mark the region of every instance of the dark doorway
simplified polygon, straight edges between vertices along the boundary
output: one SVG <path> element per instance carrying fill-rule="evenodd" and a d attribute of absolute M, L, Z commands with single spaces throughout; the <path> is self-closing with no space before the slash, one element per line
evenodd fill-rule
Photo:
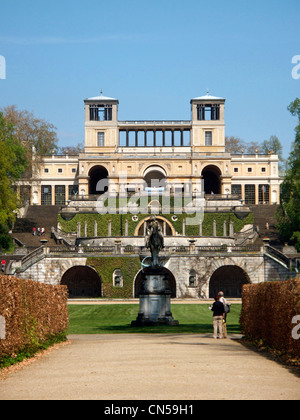
<path fill-rule="evenodd" d="M 86 266 L 75 266 L 66 271 L 66 272 L 63 276 L 61 282 L 62 285 L 68 285 L 69 296 L 70 298 L 79 297 L 101 297 L 101 279 L 95 270 L 90 267 Z"/>
<path fill-rule="evenodd" d="M 148 217 L 140 227 L 138 231 L 138 236 L 145 236 L 144 232 L 146 231 L 144 224 L 148 225 L 150 217 L 149 219 Z M 172 229 L 169 223 L 165 221 L 166 225 L 165 224 L 166 228 L 165 236 L 172 236 L 173 234 Z M 164 224 L 164 220 L 159 218 L 160 217 L 156 216 L 156 220 L 157 220 L 161 228 L 161 231 L 164 232 Z"/>
<path fill-rule="evenodd" d="M 157 188 L 155 189 L 164 188 L 165 186 L 165 177 L 161 172 L 157 171 L 150 171 L 144 178 L 148 188 Z"/>
<path fill-rule="evenodd" d="M 108 173 L 107 169 L 102 166 L 94 166 L 89 172 L 90 181 L 89 182 L 89 194 L 93 195 L 97 194 L 100 195 L 108 191 Z"/>
<path fill-rule="evenodd" d="M 221 194 L 221 182 L 220 175 L 221 177 L 221 172 L 219 168 L 213 165 L 208 165 L 210 166 L 205 167 L 202 172 L 202 177 L 204 181 L 204 188 L 205 194 Z"/>
<path fill-rule="evenodd" d="M 209 287 L 209 297 L 212 298 L 220 291 L 224 292 L 225 297 L 232 298 L 240 298 L 242 295 L 242 288 L 243 284 L 251 283 L 247 273 L 241 268 L 237 266 L 223 266 L 216 270 L 213 274 L 210 280 Z"/>
<path fill-rule="evenodd" d="M 167 274 L 169 282 L 169 286 L 171 291 L 171 298 L 176 298 L 176 281 L 174 275 L 168 269 L 164 267 L 164 272 Z M 134 290 L 134 297 L 137 298 L 139 297 L 142 284 L 142 271 L 140 271 L 137 276 L 135 281 Z"/>

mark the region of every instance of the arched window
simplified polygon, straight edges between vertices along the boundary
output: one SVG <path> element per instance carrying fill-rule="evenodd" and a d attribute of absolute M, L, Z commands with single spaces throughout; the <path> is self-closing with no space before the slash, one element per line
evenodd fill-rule
<path fill-rule="evenodd" d="M 120 269 L 115 269 L 113 273 L 113 286 L 116 287 L 123 287 L 123 277 L 122 270 Z"/>
<path fill-rule="evenodd" d="M 197 278 L 197 274 L 195 270 L 191 269 L 193 270 L 190 270 L 189 275 L 189 287 L 195 287 L 196 285 Z"/>

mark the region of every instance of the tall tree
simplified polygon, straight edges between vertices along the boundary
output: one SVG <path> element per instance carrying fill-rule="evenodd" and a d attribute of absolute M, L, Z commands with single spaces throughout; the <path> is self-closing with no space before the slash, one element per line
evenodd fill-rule
<path fill-rule="evenodd" d="M 26 178 L 31 176 L 39 166 L 41 161 L 41 156 L 51 154 L 53 150 L 57 151 L 57 143 L 58 141 L 56 131 L 54 125 L 42 119 L 36 118 L 33 113 L 26 110 L 19 111 L 15 105 L 14 105 L 3 108 L 3 114 L 6 120 L 14 126 L 13 133 L 14 136 L 27 151 L 26 156 L 28 163 L 28 171 L 22 175 Z"/>
<path fill-rule="evenodd" d="M 262 145 L 262 151 L 263 153 L 268 154 L 269 152 L 273 152 L 274 154 L 278 155 L 279 161 L 279 170 L 283 172 L 285 165 L 285 161 L 283 157 L 283 150 L 282 145 L 280 141 L 276 135 L 272 135 L 269 140 L 265 140 Z"/>
<path fill-rule="evenodd" d="M 14 136 L 14 128 L 12 124 L 7 122 L 2 113 L 0 113 L 0 221 L 1 233 L 9 228 L 14 220 L 14 212 L 17 208 L 18 204 L 17 196 L 13 189 L 13 183 L 17 181 L 22 175 L 27 166 L 26 154 L 26 150 Z"/>
<path fill-rule="evenodd" d="M 81 142 L 74 146 L 62 146 L 58 148 L 58 153 L 63 155 L 67 154 L 72 155 L 77 155 L 80 153 L 84 152 L 84 144 Z"/>
<path fill-rule="evenodd" d="M 300 99 L 296 98 L 288 107 L 290 113 L 298 118 L 298 123 L 295 129 L 296 134 L 292 149 L 287 162 L 287 169 L 283 184 L 282 185 L 282 201 L 281 210 L 278 215 L 279 224 L 278 225 L 281 235 L 284 240 L 292 240 L 295 244 L 299 252 L 300 250 Z"/>
<path fill-rule="evenodd" d="M 233 154 L 240 154 L 245 148 L 246 147 L 244 141 L 237 137 L 231 136 L 230 137 L 226 136 L 225 139 L 225 148 L 226 152 Z"/>

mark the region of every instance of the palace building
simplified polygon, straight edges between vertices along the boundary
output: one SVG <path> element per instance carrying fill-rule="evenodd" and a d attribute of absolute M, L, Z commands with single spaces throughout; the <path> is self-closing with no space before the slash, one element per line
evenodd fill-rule
<path fill-rule="evenodd" d="M 244 205 L 259 204 L 272 204 L 279 203 L 280 185 L 281 181 L 278 171 L 278 156 L 271 152 L 266 155 L 256 154 L 252 155 L 242 154 L 236 155 L 225 152 L 225 98 L 207 95 L 191 99 L 191 120 L 154 121 L 118 120 L 119 100 L 101 95 L 85 99 L 85 133 L 84 152 L 76 156 L 66 154 L 65 156 L 58 155 L 44 156 L 39 171 L 32 179 L 30 185 L 30 203 L 37 205 L 65 205 L 73 200 L 91 201 L 105 192 L 118 194 L 127 193 L 142 193 L 150 189 L 172 194 L 182 190 L 191 195 L 201 192 L 209 199 L 218 199 L 223 200 L 238 197 Z"/>
<path fill-rule="evenodd" d="M 243 283 L 260 283 L 269 278 L 279 280 L 290 278 L 294 261 L 269 244 L 276 239 L 274 215 L 279 201 L 281 179 L 278 172 L 278 156 L 270 151 L 267 155 L 229 154 L 225 148 L 225 99 L 207 94 L 190 100 L 191 120 L 166 120 L 122 121 L 118 119 L 119 100 L 101 95 L 85 99 L 85 133 L 84 150 L 76 156 L 69 154 L 44 156 L 38 159 L 38 169 L 30 181 L 19 182 L 20 195 L 26 193 L 29 202 L 12 230 L 12 236 L 25 256 L 11 261 L 7 269 L 7 273 L 51 284 L 67 284 L 70 297 L 86 296 L 91 297 L 130 298 L 139 296 L 142 282 L 142 270 L 151 258 L 145 240 L 150 214 L 155 215 L 164 237 L 164 248 L 159 255 L 174 298 L 209 298 L 222 289 L 228 297 L 241 297 Z M 33 227 L 45 227 L 45 233 L 42 237 L 33 235 Z"/>

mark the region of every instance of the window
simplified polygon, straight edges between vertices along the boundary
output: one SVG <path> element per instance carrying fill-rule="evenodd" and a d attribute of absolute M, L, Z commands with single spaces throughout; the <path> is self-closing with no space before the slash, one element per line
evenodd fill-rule
<path fill-rule="evenodd" d="M 247 172 L 250 173 L 252 173 L 252 168 L 250 166 L 248 169 L 247 167 Z"/>
<path fill-rule="evenodd" d="M 52 187 L 50 186 L 42 186 L 41 191 L 41 205 L 51 205 L 52 203 Z"/>
<path fill-rule="evenodd" d="M 65 186 L 63 185 L 59 185 L 55 186 L 55 205 L 65 205 Z"/>
<path fill-rule="evenodd" d="M 44 171 L 44 173 L 49 173 L 49 169 L 47 168 L 45 168 Z"/>
<path fill-rule="evenodd" d="M 63 172 L 62 168 L 58 168 L 58 173 L 63 173 Z"/>
<path fill-rule="evenodd" d="M 208 104 L 202 105 L 202 104 L 197 106 L 197 119 L 201 121 L 202 120 L 207 120 L 205 121 L 212 120 L 219 120 L 220 118 L 220 108 L 219 104 Z"/>
<path fill-rule="evenodd" d="M 212 132 L 210 131 L 205 131 L 205 146 L 212 146 Z"/>
<path fill-rule="evenodd" d="M 105 133 L 103 132 L 98 132 L 97 137 L 97 146 L 100 147 L 104 146 L 105 144 Z"/>
<path fill-rule="evenodd" d="M 262 173 L 265 173 L 266 172 L 266 168 L 264 167 L 262 167 L 261 170 Z"/>
<path fill-rule="evenodd" d="M 110 105 L 90 105 L 90 120 L 93 121 L 111 121 L 112 119 L 112 106 Z"/>
<path fill-rule="evenodd" d="M 237 195 L 241 197 L 242 193 L 241 185 L 237 184 L 233 184 L 231 187 L 231 190 L 233 195 Z"/>
<path fill-rule="evenodd" d="M 72 168 L 72 173 L 76 173 L 77 172 L 77 168 Z"/>
<path fill-rule="evenodd" d="M 255 204 L 255 185 L 245 185 L 245 204 L 248 205 Z"/>
<path fill-rule="evenodd" d="M 238 173 L 239 169 L 238 171 L 238 168 L 235 167 L 234 169 L 234 173 Z"/>
<path fill-rule="evenodd" d="M 113 286 L 116 287 L 123 287 L 123 275 L 121 269 L 116 269 L 113 274 Z"/>
<path fill-rule="evenodd" d="M 69 190 L 69 198 L 73 196 L 77 196 L 78 194 L 78 185 L 70 185 L 68 186 Z"/>
<path fill-rule="evenodd" d="M 190 270 L 189 277 L 189 287 L 195 287 L 196 285 L 196 274 L 195 270 Z"/>
<path fill-rule="evenodd" d="M 259 185 L 259 203 L 262 204 L 269 204 L 269 185 Z"/>

